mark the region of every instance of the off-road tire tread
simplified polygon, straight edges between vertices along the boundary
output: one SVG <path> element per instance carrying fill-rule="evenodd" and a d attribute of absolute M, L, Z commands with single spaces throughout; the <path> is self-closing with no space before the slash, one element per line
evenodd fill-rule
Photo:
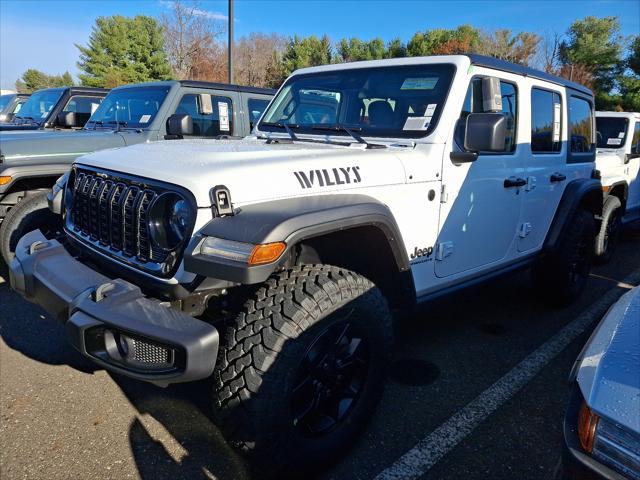
<path fill-rule="evenodd" d="M 214 417 L 230 443 L 245 453 L 251 453 L 256 442 L 236 440 L 234 433 L 239 429 L 245 432 L 255 430 L 251 427 L 259 420 L 256 415 L 270 415 L 268 411 L 257 412 L 254 408 L 248 409 L 245 403 L 258 393 L 262 380 L 262 376 L 274 361 L 277 355 L 282 355 L 281 349 L 284 342 L 295 338 L 314 324 L 318 319 L 323 318 L 347 301 L 366 294 L 368 302 L 373 302 L 379 312 L 385 312 L 381 319 L 388 334 L 387 343 L 391 345 L 392 319 L 386 300 L 373 283 L 364 277 L 348 270 L 328 265 L 302 265 L 273 275 L 255 291 L 253 298 L 246 301 L 235 318 L 227 319 L 223 330 L 216 369 L 214 373 L 215 393 Z"/>
<path fill-rule="evenodd" d="M 601 227 L 596 237 L 595 252 L 595 259 L 597 263 L 602 264 L 606 263 L 611 258 L 611 254 L 614 248 L 615 239 L 610 239 L 609 252 L 605 252 L 605 247 L 604 243 L 606 234 L 607 226 L 614 212 L 618 209 L 622 208 L 622 203 L 618 197 L 611 195 L 606 200 L 603 207 Z"/>
<path fill-rule="evenodd" d="M 47 192 L 43 191 L 28 195 L 8 211 L 0 226 L 0 252 L 5 262 L 9 264 L 14 256 L 13 249 L 20 237 L 28 232 L 21 229 L 21 222 L 29 215 L 38 212 L 38 216 L 44 217 L 52 214 L 49 210 L 46 196 Z M 42 214 L 37 211 L 43 210 Z"/>

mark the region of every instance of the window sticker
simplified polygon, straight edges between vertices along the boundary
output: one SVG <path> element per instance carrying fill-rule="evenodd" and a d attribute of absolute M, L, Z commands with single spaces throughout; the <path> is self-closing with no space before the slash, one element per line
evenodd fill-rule
<path fill-rule="evenodd" d="M 403 90 L 430 90 L 434 89 L 438 81 L 438 77 L 425 77 L 423 78 L 406 78 L 403 83 L 400 89 Z"/>
<path fill-rule="evenodd" d="M 557 103 L 554 103 L 553 120 L 553 142 L 560 142 L 560 130 L 561 108 L 561 104 Z"/>
<path fill-rule="evenodd" d="M 425 116 L 433 116 L 437 107 L 437 104 L 429 104 L 425 112 Z"/>
<path fill-rule="evenodd" d="M 139 123 L 148 123 L 152 115 L 146 114 L 140 117 Z"/>
<path fill-rule="evenodd" d="M 229 123 L 228 104 L 225 102 L 218 102 L 218 109 L 219 119 L 220 131 L 229 131 Z"/>
<path fill-rule="evenodd" d="M 624 139 L 625 134 L 624 130 L 623 132 L 620 132 L 618 136 L 618 138 L 622 139 L 623 137 Z"/>
<path fill-rule="evenodd" d="M 609 138 L 607 141 L 607 145 L 621 145 L 622 141 L 620 138 Z"/>
<path fill-rule="evenodd" d="M 431 121 L 432 117 L 430 116 L 426 116 L 422 117 L 408 117 L 405 122 L 403 129 L 404 130 L 422 131 L 427 130 Z"/>

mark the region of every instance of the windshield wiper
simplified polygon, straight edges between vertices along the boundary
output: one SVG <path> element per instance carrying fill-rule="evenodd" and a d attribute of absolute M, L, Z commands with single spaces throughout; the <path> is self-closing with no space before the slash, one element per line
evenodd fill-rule
<path fill-rule="evenodd" d="M 30 116 L 20 116 L 16 115 L 15 118 L 22 120 L 21 121 L 20 125 L 28 123 L 26 121 L 26 120 L 30 120 L 31 124 L 32 124 L 36 123 L 34 118 Z"/>
<path fill-rule="evenodd" d="M 298 138 L 292 130 L 292 128 L 299 128 L 299 124 L 272 123 L 274 122 L 263 122 L 262 125 L 267 126 L 279 128 L 283 128 L 290 137 L 292 141 L 298 140 Z"/>
<path fill-rule="evenodd" d="M 312 130 L 332 131 L 337 132 L 343 131 L 353 138 L 358 143 L 366 145 L 366 149 L 381 148 L 386 148 L 386 146 L 381 144 L 376 144 L 368 142 L 358 134 L 356 132 L 362 131 L 362 127 L 348 127 L 344 125 L 340 124 L 336 124 L 332 125 L 313 125 Z"/>
<path fill-rule="evenodd" d="M 107 125 L 111 124 L 115 124 L 116 126 L 116 132 L 120 132 L 121 131 L 120 128 L 121 126 L 125 128 L 127 127 L 127 123 L 128 122 L 124 121 L 113 120 L 111 121 L 106 122 Z"/>

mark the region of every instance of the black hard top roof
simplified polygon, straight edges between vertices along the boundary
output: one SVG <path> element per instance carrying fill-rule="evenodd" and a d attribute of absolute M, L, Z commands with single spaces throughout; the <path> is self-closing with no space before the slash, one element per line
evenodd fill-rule
<path fill-rule="evenodd" d="M 218 89 L 220 90 L 252 93 L 270 95 L 274 95 L 277 91 L 274 89 L 256 87 L 222 83 L 200 81 L 188 80 L 179 80 L 180 84 L 185 87 Z"/>
<path fill-rule="evenodd" d="M 561 77 L 528 67 L 492 57 L 474 54 L 466 54 L 472 64 L 513 73 L 547 81 L 570 88 L 590 96 L 593 95 L 591 90 L 583 85 L 573 82 Z"/>

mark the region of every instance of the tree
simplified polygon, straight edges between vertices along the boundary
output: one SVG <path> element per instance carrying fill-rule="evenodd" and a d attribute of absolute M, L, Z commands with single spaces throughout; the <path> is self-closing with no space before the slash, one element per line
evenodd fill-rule
<path fill-rule="evenodd" d="M 110 88 L 123 84 L 170 79 L 171 67 L 168 62 L 163 47 L 162 28 L 154 18 L 141 15 L 131 18 L 116 15 L 111 17 L 98 17 L 94 26 L 87 46 L 75 45 L 81 52 L 78 66 L 83 73 L 78 75 L 83 85 Z"/>
<path fill-rule="evenodd" d="M 342 62 L 346 62 L 381 59 L 385 58 L 387 53 L 384 42 L 381 38 L 375 38 L 369 41 L 364 41 L 357 38 L 351 38 L 349 39 L 343 39 L 339 41 L 336 48 L 338 56 L 338 60 Z"/>
<path fill-rule="evenodd" d="M 478 51 L 480 46 L 480 33 L 478 29 L 469 25 L 462 25 L 454 29 L 435 29 L 423 32 L 416 32 L 407 44 L 407 52 L 409 56 L 423 56 L 440 54 L 472 53 Z"/>
<path fill-rule="evenodd" d="M 570 27 L 567 33 L 567 39 L 560 44 L 560 58 L 563 64 L 578 64 L 591 70 L 594 78 L 594 87 L 599 91 L 609 93 L 614 86 L 616 77 L 620 74 L 623 63 L 622 59 L 623 39 L 619 33 L 620 29 L 618 17 L 608 17 L 600 18 L 589 16 L 583 19 L 575 21 Z"/>
<path fill-rule="evenodd" d="M 640 34 L 632 40 L 628 55 L 625 61 L 625 66 L 627 70 L 618 80 L 620 95 L 620 105 L 624 110 L 640 112 Z"/>
<path fill-rule="evenodd" d="M 283 71 L 288 75 L 295 70 L 303 67 L 323 65 L 331 63 L 333 55 L 332 45 L 327 35 L 325 35 L 319 38 L 314 35 L 302 38 L 295 35 L 289 42 L 282 57 L 283 67 Z"/>
<path fill-rule="evenodd" d="M 226 28 L 224 24 L 208 16 L 206 11 L 202 10 L 197 2 L 186 3 L 179 0 L 174 0 L 171 4 L 171 15 L 161 15 L 161 23 L 163 30 L 165 52 L 171 67 L 173 76 L 178 79 L 213 80 L 221 80 L 221 73 L 226 77 L 226 60 L 222 63 L 224 55 L 220 55 L 223 49 L 218 39 L 225 33 Z"/>
<path fill-rule="evenodd" d="M 261 87 L 272 86 L 266 75 L 272 70 L 274 62 L 279 62 L 287 44 L 287 38 L 274 33 L 270 34 L 256 33 L 254 32 L 245 37 L 240 38 L 235 44 L 234 53 L 234 76 L 236 83 Z"/>
<path fill-rule="evenodd" d="M 16 82 L 16 89 L 21 93 L 30 93 L 39 89 L 46 88 L 66 86 L 70 86 L 74 85 L 74 81 L 71 75 L 68 71 L 61 75 L 49 75 L 36 69 L 28 69 L 23 74 Z"/>
<path fill-rule="evenodd" d="M 384 58 L 395 58 L 406 57 L 408 53 L 407 52 L 407 48 L 399 38 L 395 38 L 388 43 L 386 53 Z"/>
<path fill-rule="evenodd" d="M 479 53 L 508 61 L 524 65 L 530 65 L 538 51 L 541 41 L 541 37 L 533 33 L 525 32 L 521 32 L 514 35 L 509 29 L 499 29 L 490 33 L 486 33 L 481 36 L 481 45 L 479 49 Z"/>

